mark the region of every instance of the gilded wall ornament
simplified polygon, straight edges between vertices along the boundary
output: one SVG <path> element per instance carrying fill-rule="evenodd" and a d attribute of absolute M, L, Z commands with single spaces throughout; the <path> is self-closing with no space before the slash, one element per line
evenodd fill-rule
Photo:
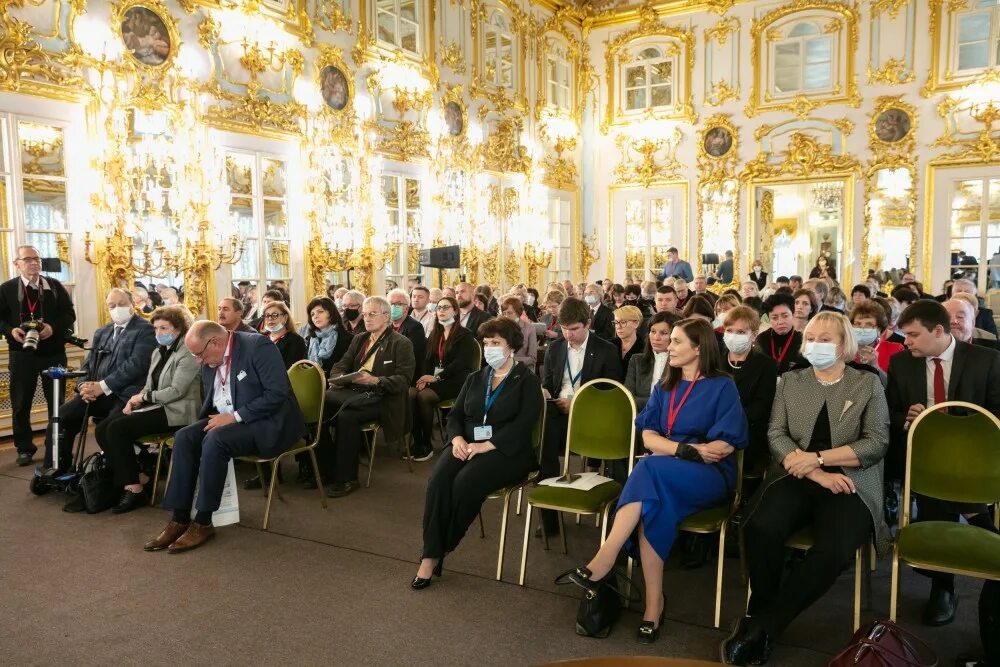
<path fill-rule="evenodd" d="M 568 115 L 579 126 L 582 121 L 583 106 L 582 101 L 581 71 L 583 67 L 583 45 L 579 37 L 566 26 L 567 17 L 570 12 L 565 8 L 560 8 L 543 23 L 537 25 L 532 18 L 537 66 L 536 81 L 539 88 L 536 92 L 537 101 L 535 111 L 536 120 L 540 120 L 544 112 L 561 116 Z M 555 105 L 552 100 L 547 99 L 549 92 L 544 82 L 548 81 L 547 70 L 549 52 L 560 46 L 564 47 L 569 69 L 569 108 L 564 109 Z"/>
<path fill-rule="evenodd" d="M 1000 127 L 994 127 L 1000 124 L 1000 100 L 991 100 L 983 102 L 974 102 L 953 96 L 947 96 L 939 103 L 937 111 L 945 123 L 945 130 L 931 145 L 936 147 L 959 148 L 957 152 L 942 156 L 938 159 L 954 163 L 992 162 L 1000 158 Z M 994 87 L 1000 83 L 1000 67 L 985 72 L 976 82 L 980 85 Z M 981 127 L 975 128 L 960 128 L 960 123 L 963 119 L 976 123 Z"/>
<path fill-rule="evenodd" d="M 904 59 L 889 58 L 880 66 L 874 69 L 869 65 L 867 69 L 868 83 L 871 84 L 883 83 L 892 85 L 909 83 L 914 80 L 915 76 L 914 71 Z"/>
<path fill-rule="evenodd" d="M 773 155 L 767 152 L 761 152 L 752 160 L 746 164 L 740 178 L 746 180 L 757 180 L 787 176 L 796 177 L 810 177 L 834 173 L 851 172 L 860 173 L 860 165 L 856 158 L 848 154 L 834 155 L 831 146 L 822 144 L 815 138 L 795 131 L 791 136 L 788 147 L 783 151 Z M 781 158 L 781 162 L 773 161 L 772 157 Z"/>
<path fill-rule="evenodd" d="M 722 247 L 708 247 L 705 242 L 709 237 L 716 243 L 724 243 L 721 232 L 726 224 L 730 226 L 732 237 L 732 249 L 737 248 L 739 243 L 739 182 L 736 170 L 739 159 L 739 136 L 729 114 L 716 114 L 705 121 L 697 136 L 697 162 L 699 182 L 696 192 L 698 212 L 698 248 L 702 249 L 697 256 L 698 270 L 702 265 L 702 253 L 720 253 L 728 248 Z M 739 257 L 734 257 L 733 277 L 740 276 Z M 713 228 L 706 230 L 706 224 Z"/>
<path fill-rule="evenodd" d="M 24 7 L 24 0 L 1 0 L 0 8 L 0 90 L 38 94 L 59 99 L 77 100 L 86 94 L 83 81 L 73 67 L 72 54 L 50 54 L 33 38 L 31 25 L 15 18 L 9 12 L 9 7 Z"/>
<path fill-rule="evenodd" d="M 465 58 L 461 48 L 458 43 L 453 41 L 445 45 L 442 38 L 440 46 L 441 50 L 441 64 L 450 69 L 457 74 L 465 74 L 467 70 Z"/>
<path fill-rule="evenodd" d="M 125 48 L 125 52 L 140 68 L 157 69 L 169 68 L 179 49 L 180 38 L 177 21 L 171 16 L 165 5 L 157 0 L 125 0 L 111 5 L 111 20 L 112 26 Z"/>
<path fill-rule="evenodd" d="M 660 137 L 640 136 L 632 136 L 624 132 L 616 136 L 616 143 L 622 156 L 620 162 L 614 171 L 615 183 L 620 184 L 639 183 L 648 188 L 655 182 L 671 180 L 676 177 L 682 167 L 676 156 L 678 147 L 683 135 L 679 126 L 675 126 L 669 135 Z"/>
<path fill-rule="evenodd" d="M 520 143 L 522 124 L 520 120 L 512 118 L 505 118 L 496 123 L 493 131 L 487 138 L 481 148 L 483 163 L 489 170 L 506 173 L 527 173 L 531 165 L 531 160 L 527 155 L 525 149 Z"/>
<path fill-rule="evenodd" d="M 903 101 L 902 96 L 884 96 L 876 99 L 868 129 L 869 145 L 876 159 L 888 153 L 913 154 L 916 148 L 916 135 L 917 119 L 915 106 Z"/>

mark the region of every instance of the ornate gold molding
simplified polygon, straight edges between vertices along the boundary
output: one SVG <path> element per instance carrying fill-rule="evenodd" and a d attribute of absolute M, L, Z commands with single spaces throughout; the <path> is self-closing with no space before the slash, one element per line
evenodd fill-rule
<path fill-rule="evenodd" d="M 905 219 L 890 225 L 884 219 L 880 219 L 879 227 L 900 226 L 909 228 L 910 232 L 909 256 L 912 263 L 916 261 L 917 249 L 916 215 L 918 178 L 915 162 L 911 154 L 901 153 L 883 154 L 871 162 L 865 172 L 864 213 L 864 226 L 861 257 L 862 275 L 866 275 L 871 260 L 870 253 L 872 242 L 872 234 L 876 231 L 873 202 L 877 199 L 883 201 L 882 210 L 888 208 L 888 203 L 895 204 L 894 209 L 901 210 Z M 879 172 L 885 169 L 892 170 L 905 169 L 910 176 L 910 187 L 907 196 L 901 201 L 895 201 L 891 198 L 886 202 L 877 196 Z M 929 224 L 929 217 L 924 224 Z"/>
<path fill-rule="evenodd" d="M 9 11 L 9 7 L 23 7 L 25 0 L 0 0 L 0 90 L 40 95 L 51 98 L 79 101 L 89 95 L 81 76 L 74 73 L 74 60 L 79 54 L 74 51 L 58 54 L 49 53 L 33 38 L 31 25 L 12 16 Z M 68 20 L 74 20 L 72 14 Z"/>
<path fill-rule="evenodd" d="M 725 45 L 730 34 L 739 32 L 741 25 L 740 20 L 735 17 L 729 17 L 719 21 L 711 27 L 704 30 L 704 38 L 706 42 L 717 41 L 720 46 Z"/>
<path fill-rule="evenodd" d="M 891 153 L 912 156 L 916 150 L 917 110 L 915 106 L 904 101 L 902 96 L 883 96 L 877 98 L 868 127 L 869 145 L 876 161 Z"/>
<path fill-rule="evenodd" d="M 903 59 L 889 58 L 880 67 L 873 69 L 870 64 L 867 68 L 868 83 L 871 84 L 883 83 L 892 85 L 909 83 L 914 80 L 915 76 L 914 70 Z"/>
<path fill-rule="evenodd" d="M 784 176 L 804 178 L 829 174 L 848 172 L 859 174 L 861 166 L 857 159 L 848 154 L 834 155 L 831 146 L 820 143 L 817 139 L 795 131 L 791 136 L 788 148 L 774 155 L 783 157 L 782 162 L 771 162 L 772 153 L 762 152 L 746 164 L 740 178 L 744 180 L 757 180 L 784 177 Z"/>
<path fill-rule="evenodd" d="M 669 138 L 656 138 L 633 136 L 623 132 L 615 138 L 622 159 L 613 172 L 616 184 L 624 184 L 639 183 L 648 188 L 654 182 L 671 180 L 677 177 L 682 165 L 676 157 L 678 146 L 683 136 L 680 127 L 675 126 Z"/>
<path fill-rule="evenodd" d="M 732 219 L 734 260 L 733 277 L 740 275 L 739 253 L 735 252 L 739 246 L 739 196 L 740 186 L 736 170 L 739 160 L 739 131 L 733 124 L 729 114 L 717 114 L 705 120 L 697 138 L 697 164 L 699 175 L 699 182 L 696 192 L 698 215 L 697 246 L 699 250 L 697 257 L 698 272 L 702 267 L 701 255 L 706 251 L 720 251 L 722 248 L 706 248 L 704 241 L 704 229 L 706 206 L 714 206 L 719 199 L 729 198 L 728 212 Z"/>
<path fill-rule="evenodd" d="M 528 48 L 528 15 L 516 4 L 508 0 L 470 0 L 470 20 L 473 51 L 469 92 L 472 97 L 486 99 L 492 103 L 498 113 L 505 113 L 513 108 L 524 113 L 528 108 L 528 101 L 526 91 L 526 66 Z M 505 11 L 510 19 L 510 25 L 513 35 L 512 44 L 519 45 L 513 55 L 512 66 L 514 78 L 512 90 L 496 85 L 485 79 L 485 54 L 481 41 L 486 38 L 480 34 L 486 27 L 488 7 Z"/>

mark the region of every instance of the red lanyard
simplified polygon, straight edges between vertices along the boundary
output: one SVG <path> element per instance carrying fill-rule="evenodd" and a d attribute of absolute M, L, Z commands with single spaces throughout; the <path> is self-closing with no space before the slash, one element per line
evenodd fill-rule
<path fill-rule="evenodd" d="M 27 290 L 27 286 L 22 282 L 22 288 L 23 288 L 27 305 L 31 318 L 34 319 L 34 314 L 41 300 L 41 283 L 39 280 L 39 286 L 37 289 L 39 293 L 39 298 L 33 303 L 30 298 L 29 294 Z"/>
<path fill-rule="evenodd" d="M 774 333 L 772 329 L 772 335 L 770 340 L 771 356 L 780 366 L 784 359 L 794 338 L 794 332 L 791 332 L 788 339 L 783 348 L 780 355 L 776 356 L 776 353 L 774 339 Z"/>
<path fill-rule="evenodd" d="M 439 338 L 437 355 L 438 357 L 438 364 L 443 364 L 443 350 L 445 339 L 443 332 Z"/>
<path fill-rule="evenodd" d="M 224 373 L 219 379 L 220 385 L 224 391 L 229 378 L 229 374 L 231 363 L 231 353 L 233 342 L 233 335 L 230 333 L 225 355 L 226 357 Z M 221 366 L 216 369 L 217 378 Z"/>
<path fill-rule="evenodd" d="M 554 317 L 548 326 L 547 331 L 553 331 L 555 327 L 558 322 L 559 321 L 555 318 Z"/>
<path fill-rule="evenodd" d="M 666 436 L 669 437 L 676 419 L 694 387 L 700 376 L 700 371 L 691 382 L 689 386 L 683 395 L 679 404 L 675 407 L 674 405 L 677 388 L 671 389 L 670 402 L 668 408 L 666 423 Z"/>

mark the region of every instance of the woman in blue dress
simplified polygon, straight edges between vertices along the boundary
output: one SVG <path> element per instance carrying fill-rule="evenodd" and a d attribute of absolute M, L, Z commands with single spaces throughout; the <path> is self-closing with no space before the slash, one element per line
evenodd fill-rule
<path fill-rule="evenodd" d="M 571 581 L 590 590 L 610 572 L 623 546 L 633 555 L 638 550 L 646 589 L 645 610 L 636 639 L 641 643 L 651 643 L 657 639 L 664 612 L 663 566 L 675 539 L 679 523 L 696 511 L 718 505 L 734 493 L 736 485 L 736 462 L 733 452 L 748 445 L 748 426 L 736 385 L 723 368 L 716 336 L 709 323 L 699 319 L 684 319 L 672 329 L 669 347 L 669 369 L 662 383 L 658 384 L 635 422 L 649 454 L 639 459 L 625 484 L 609 537 L 587 565 L 567 574 Z"/>

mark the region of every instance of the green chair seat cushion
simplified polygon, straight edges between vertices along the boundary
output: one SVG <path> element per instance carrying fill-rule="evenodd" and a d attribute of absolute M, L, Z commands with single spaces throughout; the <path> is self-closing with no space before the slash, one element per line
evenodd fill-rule
<path fill-rule="evenodd" d="M 985 578 L 1000 579 L 1000 535 L 977 527 L 951 522 L 926 521 L 912 524 L 900 530 L 897 537 L 898 552 L 901 559 L 915 566 L 960 572 Z"/>
<path fill-rule="evenodd" d="M 531 473 L 520 483 L 502 488 L 495 491 L 488 496 L 488 499 L 497 499 L 501 498 L 509 492 L 515 491 L 534 480 L 537 476 L 539 472 L 535 471 Z"/>
<path fill-rule="evenodd" d="M 727 502 L 727 504 L 701 510 L 683 520 L 679 526 L 679 530 L 683 531 L 699 533 L 709 533 L 719 531 L 724 523 L 729 520 L 731 505 Z"/>
<path fill-rule="evenodd" d="M 622 490 L 622 485 L 615 481 L 608 481 L 588 491 L 563 487 L 547 486 L 539 486 L 531 490 L 528 495 L 528 500 L 532 505 L 545 508 L 573 512 L 599 513 L 609 503 L 615 500 L 620 494 Z"/>
<path fill-rule="evenodd" d="M 451 409 L 455 406 L 455 399 L 448 399 L 438 403 L 437 407 L 442 410 Z"/>
<path fill-rule="evenodd" d="M 380 422 L 377 420 L 371 420 L 373 421 L 366 422 L 361 425 L 361 431 L 370 431 L 377 430 L 381 428 Z"/>
<path fill-rule="evenodd" d="M 813 546 L 814 542 L 812 534 L 812 528 L 809 526 L 804 526 L 797 531 L 785 541 L 785 546 L 796 549 L 804 550 L 808 551 Z"/>

